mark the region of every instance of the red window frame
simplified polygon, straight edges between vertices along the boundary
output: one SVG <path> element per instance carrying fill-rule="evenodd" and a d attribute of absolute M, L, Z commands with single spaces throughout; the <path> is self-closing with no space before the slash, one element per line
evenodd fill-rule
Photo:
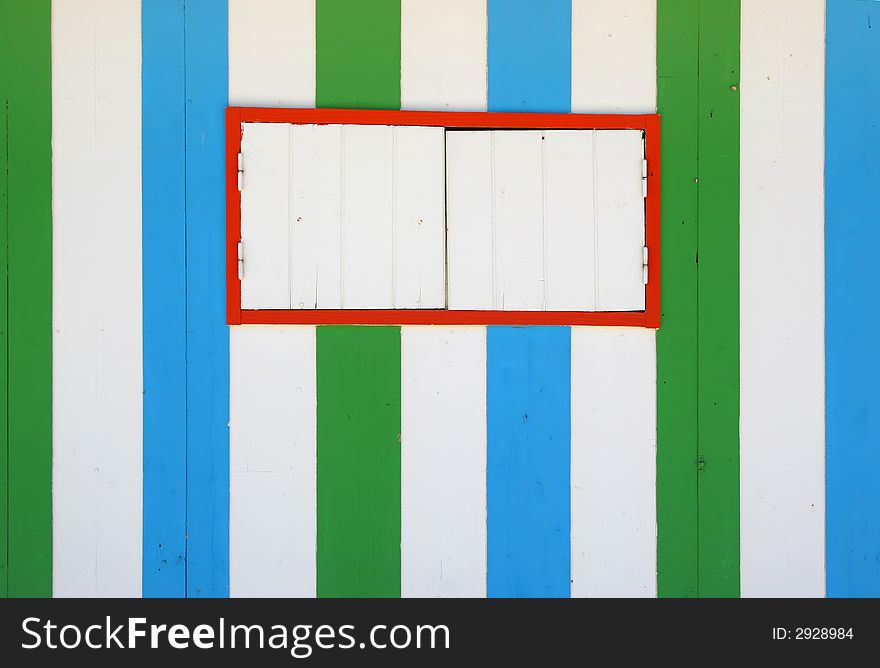
<path fill-rule="evenodd" d="M 254 324 L 466 325 L 584 325 L 658 328 L 660 324 L 660 117 L 656 114 L 634 115 L 617 115 L 474 112 L 435 112 L 417 111 L 228 107 L 226 111 L 227 319 L 229 325 Z M 645 132 L 648 175 L 646 206 L 646 243 L 648 250 L 648 275 L 645 310 L 624 312 L 455 310 L 437 309 L 304 309 L 270 310 L 241 308 L 241 283 L 238 277 L 238 244 L 241 239 L 241 202 L 238 187 L 238 158 L 242 137 L 242 123 L 265 123 L 389 125 L 479 129 L 551 129 L 641 130 Z"/>

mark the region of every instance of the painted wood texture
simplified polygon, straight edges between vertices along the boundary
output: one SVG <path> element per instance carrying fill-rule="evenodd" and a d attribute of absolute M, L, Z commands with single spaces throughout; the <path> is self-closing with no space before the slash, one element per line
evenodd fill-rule
<path fill-rule="evenodd" d="M 487 102 L 487 13 L 486 0 L 401 0 L 401 109 L 467 111 L 485 111 Z"/>
<path fill-rule="evenodd" d="M 570 329 L 565 327 L 489 327 L 487 333 L 487 595 L 491 596 L 568 596 L 570 592 Z M 555 0 L 538 4 L 520 0 L 510 1 L 488 0 L 488 110 L 493 111 L 523 111 L 570 112 L 571 6 L 569 0 Z"/>
<path fill-rule="evenodd" d="M 401 458 L 401 594 L 405 597 L 484 597 L 486 593 L 486 330 L 482 327 L 402 327 L 401 332 L 401 413 L 402 435 Z"/>
<path fill-rule="evenodd" d="M 405 597 L 482 597 L 486 595 L 486 327 L 402 327 L 401 332 L 401 595 Z M 401 106 L 405 109 L 485 111 L 487 101 L 486 60 L 486 2 L 478 0 L 403 0 L 401 4 Z"/>
<path fill-rule="evenodd" d="M 488 525 L 487 552 L 488 574 L 487 594 L 492 597 L 567 597 L 570 593 L 570 449 L 571 434 L 570 327 L 489 327 L 487 337 L 487 509 Z"/>
<path fill-rule="evenodd" d="M 572 0 L 547 0 L 537 5 L 530 0 L 488 0 L 488 106 L 490 111 L 527 111 L 568 113 L 571 108 L 571 40 Z"/>
<path fill-rule="evenodd" d="M 572 0 L 571 91 L 571 111 L 582 113 L 653 113 L 656 106 L 656 90 L 657 0 L 616 0 L 610 3 L 603 0 Z"/>
<path fill-rule="evenodd" d="M 223 197 L 224 108 L 227 102 L 227 5 L 206 0 L 163 0 L 145 5 L 142 13 L 143 71 L 144 386 L 144 541 L 143 590 L 149 596 L 225 596 L 228 592 L 228 427 L 229 377 L 228 330 L 225 323 Z"/>
<path fill-rule="evenodd" d="M 231 358 L 230 438 L 233 445 L 230 456 L 231 477 L 230 500 L 230 596 L 314 597 L 316 588 L 315 552 L 316 548 L 316 356 L 314 327 L 242 327 L 231 329 L 231 346 L 234 351 L 244 352 Z"/>
<path fill-rule="evenodd" d="M 654 332 L 623 329 L 573 327 L 571 362 L 572 403 L 571 488 L 571 596 L 655 596 L 657 592 L 656 437 L 656 344 Z M 572 0 L 572 66 L 571 100 L 573 112 L 650 113 L 656 110 L 657 68 L 657 3 L 652 0 L 631 0 L 609 3 L 599 0 Z M 580 281 L 573 277 L 567 282 L 570 290 L 577 289 Z"/>
<path fill-rule="evenodd" d="M 824 595 L 825 456 L 824 434 L 824 277 L 821 268 L 824 258 L 823 181 L 824 143 L 824 2 L 787 0 L 777 3 L 742 0 L 742 47 L 740 291 L 741 337 L 741 583 L 743 596 L 782 597 Z"/>
<path fill-rule="evenodd" d="M 330 326 L 317 328 L 318 421 L 318 519 L 317 596 L 400 596 L 400 329 L 396 327 L 358 327 Z M 399 109 L 400 103 L 400 3 L 391 0 L 363 3 L 356 0 L 317 0 L 317 61 L 316 106 L 327 107 Z"/>
<path fill-rule="evenodd" d="M 246 265 L 241 268 L 241 300 L 244 308 L 289 308 L 291 300 L 289 250 L 291 246 L 290 190 L 291 134 L 289 125 L 256 123 L 242 126 L 241 167 L 245 172 L 241 179 L 241 255 L 246 258 Z"/>
<path fill-rule="evenodd" d="M 657 494 L 658 532 L 658 595 L 664 597 L 698 596 L 697 460 L 698 456 L 697 427 L 697 219 L 698 145 L 697 141 L 698 105 L 697 87 L 698 65 L 699 0 L 681 1 L 658 0 L 657 53 L 658 111 L 661 115 L 663 178 L 661 184 L 661 326 L 657 333 L 657 406 L 658 452 Z"/>
<path fill-rule="evenodd" d="M 698 330 L 698 436 L 700 461 L 704 463 L 699 470 L 699 590 L 702 597 L 737 597 L 740 591 L 739 428 L 739 133 L 740 0 L 701 0 L 699 47 L 699 107 L 698 143 L 699 147 Z"/>
<path fill-rule="evenodd" d="M 448 304 L 450 309 L 623 311 L 645 309 L 645 289 L 642 277 L 642 249 L 645 237 L 645 208 L 642 193 L 642 160 L 645 155 L 640 131 L 523 130 L 519 131 L 447 131 L 448 268 L 449 272 Z"/>
<path fill-rule="evenodd" d="M 55 596 L 140 596 L 142 548 L 142 371 L 140 100 L 140 3 L 132 1 L 78 0 L 54 3 L 52 20 L 53 128 L 53 372 L 53 591 Z"/>
<path fill-rule="evenodd" d="M 369 126 L 332 126 L 247 123 L 243 125 L 242 245 L 245 259 L 242 286 L 242 307 L 259 309 L 318 308 L 442 308 L 445 304 L 444 128 Z"/>
<path fill-rule="evenodd" d="M 51 506 L 52 398 L 52 278 L 51 61 L 49 0 L 38 0 L 26 3 L 4 0 L 0 5 L 0 73 L 3 83 L 0 101 L 2 120 L 2 172 L 0 176 L 0 257 L 5 268 L 0 284 L 0 385 L 0 462 L 0 597 L 46 597 L 52 594 L 52 510 Z"/>
<path fill-rule="evenodd" d="M 316 424 L 315 330 L 311 327 L 238 327 L 230 329 L 230 596 L 314 596 L 316 592 Z M 311 0 L 235 0 L 229 4 L 229 103 L 313 107 L 315 99 L 315 3 Z"/>
<path fill-rule="evenodd" d="M 663 119 L 662 270 L 661 328 L 658 333 L 658 575 L 660 596 L 734 596 L 739 594 L 739 435 L 738 301 L 739 1 L 711 2 L 695 1 L 658 3 L 658 109 Z"/>
<path fill-rule="evenodd" d="M 166 0 L 142 5 L 142 131 L 143 363 L 144 392 L 143 555 L 142 587 L 144 596 L 186 596 L 186 318 L 185 229 L 184 70 L 183 3 Z"/>
<path fill-rule="evenodd" d="M 655 333 L 651 330 L 633 331 L 623 329 L 572 327 L 571 337 L 571 596 L 576 597 L 652 597 L 656 595 L 656 515 L 655 511 L 656 429 L 655 413 L 656 391 Z"/>
<path fill-rule="evenodd" d="M 880 485 L 880 362 L 875 291 L 880 270 L 875 259 L 880 233 L 877 224 L 877 197 L 880 192 L 880 175 L 876 168 L 876 147 L 880 141 L 880 72 L 880 37 L 877 33 L 877 4 L 848 0 L 829 0 L 827 7 L 826 100 L 826 186 L 825 271 L 826 393 L 827 595 L 833 597 L 880 596 Z"/>
<path fill-rule="evenodd" d="M 187 107 L 186 158 L 187 338 L 187 596 L 228 596 L 229 466 L 229 334 L 225 319 L 225 203 L 222 194 L 225 181 L 223 169 L 225 140 L 224 109 L 228 101 L 227 37 L 228 33 L 227 5 L 209 0 L 186 0 L 186 85 Z"/>
<path fill-rule="evenodd" d="M 317 44 L 316 67 L 316 106 L 335 108 L 400 108 L 401 9 L 399 0 L 377 0 L 367 3 L 357 0 L 316 0 L 316 38 Z"/>
<path fill-rule="evenodd" d="M 9 413 L 8 407 L 9 389 L 8 359 L 9 347 L 8 284 L 8 271 L 0 271 L 0 407 L 0 489 L 0 597 L 7 597 L 9 589 L 9 563 L 8 556 L 9 534 L 9 500 L 8 435 Z M 9 199 L 8 160 L 8 94 L 5 90 L 0 97 L 0 157 L 0 266 L 8 267 L 8 203 Z M 5 81 L 7 64 L 10 60 L 6 47 L 7 21 L 0 30 L 0 69 Z M 2 5 L 3 9 L 7 9 L 8 2 Z"/>
<path fill-rule="evenodd" d="M 400 391 L 400 327 L 317 327 L 317 595 L 321 597 L 396 597 L 400 595 L 400 474 Z"/>
<path fill-rule="evenodd" d="M 315 0 L 229 0 L 228 8 L 229 16 L 228 42 L 229 56 L 229 89 L 230 103 L 239 106 L 266 106 L 271 107 L 314 106 L 316 68 L 315 31 Z"/>

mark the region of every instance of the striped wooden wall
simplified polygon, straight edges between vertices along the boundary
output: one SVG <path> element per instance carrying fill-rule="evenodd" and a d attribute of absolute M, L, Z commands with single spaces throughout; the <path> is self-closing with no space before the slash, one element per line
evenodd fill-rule
<path fill-rule="evenodd" d="M 0 0 L 0 358 L 0 596 L 880 596 L 880 386 L 880 360 L 872 314 L 878 177 L 872 166 L 880 105 L 880 5 L 854 0 L 245 0 Z M 223 115 L 226 105 L 662 114 L 662 318 L 660 330 L 586 327 L 236 326 L 225 325 Z"/>

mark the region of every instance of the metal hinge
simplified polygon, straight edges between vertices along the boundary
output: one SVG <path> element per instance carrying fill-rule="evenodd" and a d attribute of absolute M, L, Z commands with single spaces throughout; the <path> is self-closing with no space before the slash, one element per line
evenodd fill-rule
<path fill-rule="evenodd" d="M 642 252 L 642 261 L 643 265 L 642 268 L 642 272 L 643 284 L 648 285 L 648 247 L 643 245 Z"/>
<path fill-rule="evenodd" d="M 643 198 L 647 198 L 648 186 L 648 163 L 647 159 L 643 159 L 642 164 L 642 190 Z"/>
<path fill-rule="evenodd" d="M 243 245 L 241 241 L 239 241 L 237 247 L 237 267 L 238 279 L 241 280 L 243 279 Z"/>
<path fill-rule="evenodd" d="M 244 174 L 243 165 L 243 157 L 242 153 L 238 153 L 237 164 L 237 178 L 238 190 L 242 192 L 243 184 L 243 172 Z"/>

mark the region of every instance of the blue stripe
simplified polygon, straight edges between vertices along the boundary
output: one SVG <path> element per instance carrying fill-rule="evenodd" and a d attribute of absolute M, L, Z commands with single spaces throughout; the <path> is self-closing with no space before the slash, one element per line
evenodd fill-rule
<path fill-rule="evenodd" d="M 566 327 L 489 327 L 487 335 L 487 498 L 488 520 L 487 590 L 489 596 L 565 597 L 570 595 L 570 329 Z M 490 111 L 570 112 L 571 0 L 488 0 L 488 107 Z"/>
<path fill-rule="evenodd" d="M 488 437 L 487 470 L 488 561 L 487 595 L 494 597 L 566 597 L 570 595 L 570 327 L 489 327 L 487 335 L 487 419 Z"/>
<path fill-rule="evenodd" d="M 144 419 L 143 544 L 143 596 L 173 597 L 185 595 L 186 567 L 186 301 L 184 142 L 184 29 L 182 0 L 147 0 L 142 6 L 142 69 L 143 345 Z"/>
<path fill-rule="evenodd" d="M 877 148 L 880 144 L 880 5 L 849 0 L 829 0 L 827 8 L 826 104 L 826 532 L 827 595 L 837 597 L 880 597 L 880 333 L 880 316 L 876 307 L 880 268 L 875 254 L 880 246 L 880 226 L 877 213 L 880 196 L 880 171 L 877 167 Z"/>
<path fill-rule="evenodd" d="M 225 134 L 224 111 L 228 101 L 228 3 L 214 0 L 185 0 L 187 126 L 186 138 L 187 344 L 187 509 L 188 537 L 187 566 L 187 596 L 228 597 L 229 507 L 229 338 L 225 307 L 225 192 L 224 168 Z"/>
<path fill-rule="evenodd" d="M 225 225 L 223 160 L 224 142 L 223 115 L 227 100 L 227 5 L 209 0 L 151 0 L 143 2 L 143 151 L 144 399 L 144 528 L 143 591 L 145 596 L 226 596 L 228 592 L 228 403 L 229 399 L 228 330 L 224 321 L 224 233 Z"/>
<path fill-rule="evenodd" d="M 520 111 L 569 113 L 571 106 L 571 0 L 488 0 L 488 105 L 490 111 Z"/>

